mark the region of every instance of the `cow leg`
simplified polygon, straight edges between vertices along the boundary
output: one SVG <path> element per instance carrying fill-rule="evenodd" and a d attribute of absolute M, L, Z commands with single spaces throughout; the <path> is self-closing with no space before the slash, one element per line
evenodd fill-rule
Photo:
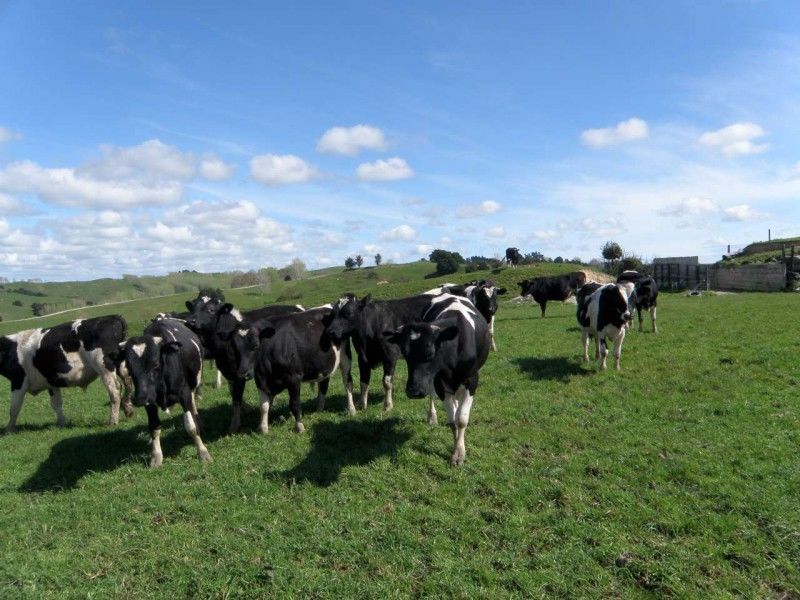
<path fill-rule="evenodd" d="M 301 433 L 305 430 L 302 421 L 300 393 L 300 386 L 301 388 L 300 381 L 289 383 L 288 389 L 290 409 L 295 419 L 295 424 L 294 431 L 297 433 Z"/>
<path fill-rule="evenodd" d="M 122 390 L 121 405 L 127 418 L 130 418 L 134 412 L 134 407 L 132 403 L 132 396 L 134 389 L 133 381 L 126 368 L 119 373 L 119 378 L 122 384 Z"/>
<path fill-rule="evenodd" d="M 384 406 L 384 410 L 389 413 L 393 408 L 393 380 L 396 362 L 391 361 L 383 362 L 383 385 L 385 393 Z"/>
<path fill-rule="evenodd" d="M 115 371 L 109 371 L 102 368 L 97 371 L 108 394 L 110 403 L 110 410 L 109 425 L 117 425 L 119 421 L 119 412 L 121 401 L 119 387 L 117 377 Z"/>
<path fill-rule="evenodd" d="M 435 405 L 435 398 L 432 394 L 429 398 L 429 408 L 427 420 L 428 424 L 435 427 L 438 423 L 437 413 Z"/>
<path fill-rule="evenodd" d="M 26 382 L 24 382 L 22 386 L 18 389 L 11 391 L 10 404 L 10 414 L 9 421 L 4 431 L 6 434 L 16 432 L 16 422 L 22 406 L 27 387 Z"/>
<path fill-rule="evenodd" d="M 491 342 L 491 347 L 492 351 L 497 351 L 497 347 L 495 341 L 494 330 L 494 326 L 495 318 L 493 314 L 489 322 L 489 330 Z"/>
<path fill-rule="evenodd" d="M 639 332 L 643 332 L 643 321 L 642 310 L 640 306 L 636 307 L 638 318 L 639 328 Z"/>
<path fill-rule="evenodd" d="M 607 367 L 606 361 L 607 359 L 608 350 L 606 342 L 605 337 L 598 334 L 599 340 L 600 365 L 600 366 L 604 371 Z"/>
<path fill-rule="evenodd" d="M 461 396 L 461 400 L 457 409 L 456 418 L 455 422 L 457 429 L 454 452 L 450 462 L 454 466 L 460 466 L 464 462 L 466 453 L 465 442 L 465 432 L 468 425 L 472 405 L 473 401 L 473 397 L 466 388 L 462 388 Z"/>
<path fill-rule="evenodd" d="M 151 450 L 149 467 L 160 467 L 163 461 L 163 455 L 160 443 L 161 423 L 158 414 L 158 406 L 147 403 L 146 408 L 148 419 L 148 426 L 151 442 Z"/>
<path fill-rule="evenodd" d="M 620 363 L 622 344 L 625 337 L 625 332 L 624 328 L 620 330 L 619 335 L 615 338 L 614 342 L 614 347 L 615 369 L 620 371 Z"/>
<path fill-rule="evenodd" d="M 194 406 L 194 399 L 192 393 L 192 398 L 188 401 L 187 405 L 183 405 L 184 413 L 183 417 L 185 430 L 193 440 L 197 451 L 198 457 L 201 462 L 211 462 L 212 459 L 199 434 L 198 429 L 193 417 L 192 410 Z"/>
<path fill-rule="evenodd" d="M 233 411 L 229 431 L 233 433 L 237 432 L 241 425 L 241 416 L 245 381 L 240 379 L 229 381 L 229 388 L 232 400 Z"/>
<path fill-rule="evenodd" d="M 57 426 L 62 427 L 66 426 L 66 420 L 63 412 L 61 388 L 52 388 L 49 390 L 51 406 L 56 414 L 56 418 Z"/>
<path fill-rule="evenodd" d="M 457 438 L 456 414 L 458 406 L 458 402 L 453 394 L 446 393 L 444 400 L 445 407 L 447 414 L 447 423 L 450 427 L 454 438 L 454 443 Z"/>
<path fill-rule="evenodd" d="M 652 325 L 652 329 L 653 333 L 657 333 L 656 318 L 656 306 L 651 306 L 649 310 L 651 318 Z"/>
<path fill-rule="evenodd" d="M 360 405 L 362 409 L 366 409 L 368 404 L 368 391 L 371 375 L 371 369 L 368 363 L 363 360 L 359 354 L 358 360 L 360 384 Z"/>
<path fill-rule="evenodd" d="M 542 318 L 545 318 L 545 314 L 547 302 L 547 300 L 542 300 L 542 302 L 540 304 L 541 314 Z"/>
<path fill-rule="evenodd" d="M 590 332 L 585 328 L 583 328 L 582 333 L 583 358 L 584 363 L 589 363 L 588 346 L 589 348 Z"/>
<path fill-rule="evenodd" d="M 329 378 L 318 382 L 317 406 L 316 408 L 319 413 L 324 410 L 327 397 L 327 393 L 330 381 Z"/>
<path fill-rule="evenodd" d="M 263 435 L 269 432 L 269 412 L 271 401 L 271 396 L 266 392 L 259 390 L 261 418 L 259 430 Z"/>
<path fill-rule="evenodd" d="M 351 370 L 351 355 L 348 341 L 346 349 L 345 347 L 341 353 L 339 366 L 342 377 L 346 400 L 346 409 L 349 415 L 356 415 L 356 408 L 353 401 L 353 382 Z"/>

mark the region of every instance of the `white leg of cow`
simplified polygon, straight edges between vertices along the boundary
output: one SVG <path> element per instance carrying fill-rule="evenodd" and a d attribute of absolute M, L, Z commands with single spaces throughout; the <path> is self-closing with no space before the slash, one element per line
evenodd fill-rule
<path fill-rule="evenodd" d="M 435 405 L 435 398 L 432 394 L 429 398 L 429 408 L 427 420 L 428 424 L 434 426 L 438 424 L 437 412 Z"/>
<path fill-rule="evenodd" d="M 16 432 L 16 422 L 22 406 L 27 387 L 24 384 L 21 389 L 11 391 L 10 406 L 10 414 L 9 421 L 5 429 L 6 434 Z"/>
<path fill-rule="evenodd" d="M 608 351 L 607 344 L 604 337 L 602 339 L 598 338 L 600 358 L 600 368 L 604 371 L 607 367 L 607 359 Z"/>
<path fill-rule="evenodd" d="M 214 361 L 209 361 L 211 365 L 213 370 L 212 372 L 215 372 L 214 381 L 211 386 L 215 389 L 221 388 L 223 382 L 223 378 L 221 372 L 217 369 Z"/>
<path fill-rule="evenodd" d="M 263 434 L 267 434 L 269 430 L 269 412 L 271 401 L 270 395 L 263 391 L 259 390 L 261 418 L 259 427 L 259 431 Z"/>
<path fill-rule="evenodd" d="M 191 411 L 184 412 L 184 425 L 185 429 L 194 442 L 197 450 L 198 458 L 203 462 L 210 462 L 212 459 L 198 432 L 197 427 L 194 421 Z"/>
<path fill-rule="evenodd" d="M 590 337 L 589 332 L 584 328 L 582 331 L 583 358 L 584 363 L 589 363 L 589 357 L 588 352 Z"/>
<path fill-rule="evenodd" d="M 368 407 L 368 399 L 369 383 L 361 381 L 360 384 L 360 400 L 359 400 L 361 408 L 364 410 Z"/>
<path fill-rule="evenodd" d="M 650 311 L 651 320 L 652 324 L 652 329 L 653 333 L 657 333 L 656 318 L 656 307 L 654 306 L 649 309 Z"/>
<path fill-rule="evenodd" d="M 132 378 L 123 364 L 120 369 L 119 374 L 119 378 L 118 385 L 120 382 L 122 387 L 121 400 L 121 405 L 126 416 L 129 418 L 134 415 L 134 407 L 132 403 L 132 397 L 134 389 L 134 386 Z"/>
<path fill-rule="evenodd" d="M 51 406 L 56 414 L 56 418 L 57 426 L 62 427 L 66 426 L 66 420 L 63 412 L 61 388 L 54 388 L 50 390 L 50 398 Z"/>
<path fill-rule="evenodd" d="M 353 398 L 353 383 L 350 374 L 350 370 L 349 365 L 346 369 L 343 365 L 340 367 L 346 398 L 346 409 L 349 415 L 356 415 L 356 409 Z"/>
<path fill-rule="evenodd" d="M 117 425 L 119 421 L 119 412 L 121 400 L 118 382 L 116 372 L 111 372 L 103 369 L 99 373 L 102 382 L 108 393 L 110 404 L 110 410 L 109 425 Z"/>
<path fill-rule="evenodd" d="M 489 322 L 489 330 L 491 342 L 491 347 L 492 351 L 497 351 L 496 342 L 495 344 L 494 325 L 495 319 L 493 315 Z"/>
<path fill-rule="evenodd" d="M 447 423 L 450 427 L 455 442 L 457 437 L 456 414 L 458 404 L 453 394 L 445 394 L 444 402 L 447 415 Z"/>
<path fill-rule="evenodd" d="M 385 375 L 383 378 L 383 386 L 385 391 L 384 410 L 388 412 L 393 409 L 393 377 L 390 375 Z"/>
<path fill-rule="evenodd" d="M 620 371 L 620 363 L 622 344 L 625 337 L 625 332 L 624 327 L 615 339 L 614 347 L 615 369 Z"/>
<path fill-rule="evenodd" d="M 460 466 L 464 462 L 466 453 L 465 442 L 465 432 L 468 425 L 473 399 L 472 395 L 464 388 L 461 401 L 459 404 L 456 415 L 457 434 L 456 435 L 455 447 L 451 462 L 452 466 Z"/>
<path fill-rule="evenodd" d="M 160 442 L 160 437 L 161 429 L 159 428 L 151 431 L 151 448 L 150 467 L 158 467 L 162 465 L 163 461 L 163 455 Z"/>

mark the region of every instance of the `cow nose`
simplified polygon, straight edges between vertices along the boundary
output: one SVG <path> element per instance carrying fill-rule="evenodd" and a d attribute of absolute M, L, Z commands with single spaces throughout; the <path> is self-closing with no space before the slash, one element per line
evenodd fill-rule
<path fill-rule="evenodd" d="M 407 386 L 406 390 L 406 394 L 409 398 L 414 399 L 420 399 L 425 397 L 427 395 L 423 391 L 415 387 L 411 387 Z"/>

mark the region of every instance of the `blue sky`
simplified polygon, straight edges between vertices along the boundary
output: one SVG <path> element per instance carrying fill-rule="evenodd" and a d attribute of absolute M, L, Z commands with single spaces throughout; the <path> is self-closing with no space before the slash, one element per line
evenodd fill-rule
<path fill-rule="evenodd" d="M 800 6 L 797 2 L 741 1 L 719 2 L 516 3 L 346 2 L 304 3 L 54 3 L 0 2 L 0 218 L 0 275 L 12 278 L 68 279 L 165 272 L 178 269 L 223 270 L 281 266 L 297 256 L 313 267 L 337 264 L 357 253 L 402 262 L 419 258 L 436 246 L 491 257 L 512 246 L 553 256 L 593 258 L 608 238 L 645 257 L 693 254 L 715 260 L 728 243 L 738 246 L 767 235 L 800 235 Z"/>

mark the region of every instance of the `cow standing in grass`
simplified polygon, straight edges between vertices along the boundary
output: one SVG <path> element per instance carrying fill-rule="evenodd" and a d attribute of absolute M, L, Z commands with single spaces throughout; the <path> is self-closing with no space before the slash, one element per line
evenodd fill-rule
<path fill-rule="evenodd" d="M 531 296 L 540 306 L 542 319 L 544 318 L 548 301 L 565 301 L 578 289 L 586 283 L 586 276 L 581 270 L 564 275 L 549 277 L 541 277 L 523 280 L 517 283 L 521 289 L 521 296 Z"/>
<path fill-rule="evenodd" d="M 622 345 L 627 327 L 631 319 L 629 300 L 634 291 L 634 284 L 630 282 L 624 283 L 613 283 L 602 285 L 591 291 L 590 284 L 585 285 L 586 295 L 581 294 L 578 305 L 578 320 L 582 329 L 584 353 L 584 361 L 588 363 L 588 341 L 590 337 L 595 336 L 597 341 L 601 369 L 606 369 L 608 351 L 606 339 L 614 340 L 615 368 L 619 371 Z"/>
<path fill-rule="evenodd" d="M 429 421 L 436 422 L 433 392 L 444 401 L 455 444 L 451 465 L 456 466 L 463 464 L 466 455 L 465 432 L 469 422 L 470 412 L 479 380 L 479 371 L 487 358 L 490 346 L 489 328 L 484 318 L 467 299 L 449 294 L 444 294 L 433 299 L 429 308 L 421 320 L 384 333 L 387 340 L 398 346 L 408 365 L 408 378 L 405 393 L 411 398 L 431 397 Z"/>
<path fill-rule="evenodd" d="M 161 424 L 158 413 L 159 408 L 165 411 L 178 402 L 184 410 L 184 428 L 194 441 L 199 459 L 204 462 L 210 461 L 211 457 L 200 436 L 197 402 L 201 387 L 203 351 L 199 337 L 190 330 L 182 320 L 167 317 L 155 319 L 144 331 L 143 335 L 131 338 L 122 344 L 113 357 L 120 369 L 126 371 L 132 377 L 134 388 L 134 405 L 144 406 L 147 412 L 151 444 L 150 467 L 159 467 L 164 459 L 160 442 Z"/>
<path fill-rule="evenodd" d="M 0 337 L 0 374 L 9 379 L 11 386 L 10 418 L 4 432 L 10 433 L 16 430 L 16 423 L 26 392 L 35 395 L 44 390 L 48 390 L 58 426 L 65 426 L 66 420 L 63 412 L 61 389 L 67 387 L 85 387 L 99 377 L 108 393 L 111 407 L 110 424 L 118 424 L 121 399 L 115 365 L 109 356 L 127 336 L 127 324 L 121 316 L 113 315 L 72 321 L 49 328 L 38 328 Z M 127 394 L 123 406 L 127 417 L 133 413 Z"/>
<path fill-rule="evenodd" d="M 523 257 L 518 248 L 507 248 L 505 252 L 505 260 L 506 264 L 511 266 L 514 268 L 522 262 Z"/>
<path fill-rule="evenodd" d="M 506 288 L 498 288 L 492 280 L 476 280 L 463 285 L 455 285 L 445 284 L 441 287 L 443 291 L 468 298 L 485 319 L 488 323 L 491 341 L 491 348 L 493 352 L 497 350 L 494 333 L 494 325 L 495 317 L 498 307 L 497 296 L 503 295 L 507 292 Z"/>
<path fill-rule="evenodd" d="M 657 307 L 658 287 L 654 278 L 648 276 L 644 276 L 635 271 L 628 270 L 621 273 L 617 280 L 618 283 L 633 282 L 635 286 L 634 293 L 631 297 L 631 306 L 636 307 L 639 325 L 639 331 L 643 332 L 643 318 L 642 314 L 643 310 L 647 310 L 650 314 L 653 333 L 657 333 L 656 316 Z"/>

